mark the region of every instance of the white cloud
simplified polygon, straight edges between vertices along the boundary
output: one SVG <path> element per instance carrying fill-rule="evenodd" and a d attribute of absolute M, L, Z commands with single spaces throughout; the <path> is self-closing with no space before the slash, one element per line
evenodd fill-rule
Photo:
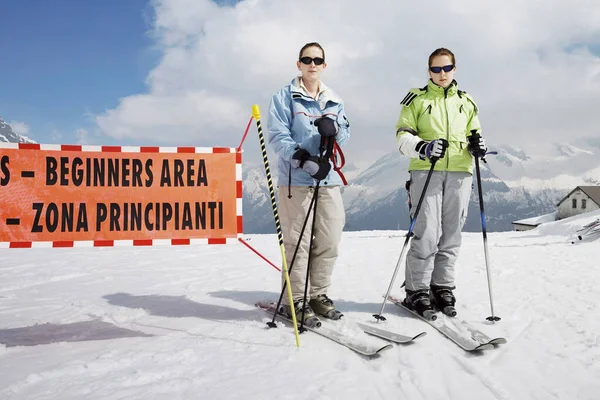
<path fill-rule="evenodd" d="M 50 133 L 50 137 L 53 143 L 54 142 L 58 142 L 62 140 L 63 136 L 62 132 L 54 128 L 53 128 Z"/>
<path fill-rule="evenodd" d="M 79 128 L 80 129 L 76 129 L 74 136 L 75 136 L 77 143 L 78 144 L 89 144 L 89 133 L 87 129 Z"/>
<path fill-rule="evenodd" d="M 395 126 L 400 108 L 399 103 L 410 87 L 426 85 L 427 56 L 436 48 L 443 46 L 452 49 L 457 57 L 457 78 L 461 88 L 472 94 L 480 106 L 482 123 L 489 143 L 528 145 L 537 141 L 568 141 L 579 136 L 600 134 L 595 109 L 600 102 L 600 58 L 585 46 L 600 43 L 600 3 L 596 0 L 565 0 L 484 2 L 476 0 L 456 0 L 436 3 L 390 0 L 367 2 L 360 0 L 307 0 L 300 2 L 269 0 L 244 0 L 234 8 L 217 6 L 209 0 L 154 0 L 153 35 L 164 56 L 147 78 L 148 91 L 121 99 L 118 107 L 95 117 L 103 133 L 118 139 L 133 139 L 141 144 L 149 140 L 169 144 L 234 146 L 238 144 L 251 112 L 251 106 L 257 102 L 265 116 L 271 95 L 295 76 L 297 52 L 305 42 L 317 41 L 324 45 L 329 66 L 321 78 L 345 99 L 353 135 L 345 152 L 349 162 L 377 156 L 395 147 Z M 257 140 L 250 138 L 244 147 L 250 157 L 260 159 Z"/>
<path fill-rule="evenodd" d="M 28 136 L 30 133 L 30 128 L 26 123 L 18 121 L 11 121 L 7 123 L 9 124 L 13 132 L 21 136 Z"/>

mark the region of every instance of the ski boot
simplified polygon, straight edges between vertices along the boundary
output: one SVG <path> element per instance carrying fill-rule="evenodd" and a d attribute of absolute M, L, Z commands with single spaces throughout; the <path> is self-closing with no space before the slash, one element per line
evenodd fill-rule
<path fill-rule="evenodd" d="M 446 315 L 454 318 L 457 314 L 455 307 L 456 300 L 452 292 L 452 288 L 436 286 L 432 285 L 431 287 L 430 294 L 431 300 L 436 307 Z"/>
<path fill-rule="evenodd" d="M 297 323 L 301 325 L 303 314 L 302 316 L 304 307 L 304 316 L 303 320 L 305 326 L 312 328 L 317 328 L 321 326 L 321 322 L 315 314 L 311 307 L 308 304 L 303 307 L 303 303 L 300 299 L 299 301 L 294 302 L 294 308 L 296 316 Z M 283 305 L 282 313 L 291 320 L 292 316 L 291 307 L 288 305 Z"/>
<path fill-rule="evenodd" d="M 414 291 L 410 291 L 406 290 L 406 297 L 402 302 L 404 306 L 414 311 L 424 318 L 428 320 L 433 321 L 437 319 L 437 316 L 435 315 L 435 311 L 431 303 L 427 290 Z"/>
<path fill-rule="evenodd" d="M 310 300 L 309 305 L 314 311 L 316 313 L 329 319 L 336 320 L 340 319 L 343 315 L 340 311 L 336 310 L 336 309 L 332 300 L 327 297 L 329 296 L 322 294 Z"/>

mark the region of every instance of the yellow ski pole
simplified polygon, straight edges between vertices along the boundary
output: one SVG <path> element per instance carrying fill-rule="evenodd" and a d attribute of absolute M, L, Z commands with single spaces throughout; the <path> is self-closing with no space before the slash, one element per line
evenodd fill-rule
<path fill-rule="evenodd" d="M 300 347 L 299 333 L 297 323 L 293 301 L 293 298 L 290 284 L 286 258 L 283 242 L 283 237 L 276 203 L 274 190 L 268 160 L 266 148 L 260 120 L 260 111 L 258 105 L 253 105 L 252 110 L 252 114 L 256 122 L 263 159 L 272 206 L 282 260 L 284 276 L 287 289 L 293 324 L 297 347 Z M 267 323 L 271 327 L 275 327 L 274 322 Z M 275 310 L 275 315 L 277 315 L 278 310 Z"/>

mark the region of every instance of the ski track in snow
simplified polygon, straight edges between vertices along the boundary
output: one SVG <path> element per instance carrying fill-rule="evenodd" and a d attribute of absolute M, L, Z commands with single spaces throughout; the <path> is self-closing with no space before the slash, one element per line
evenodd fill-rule
<path fill-rule="evenodd" d="M 481 234 L 465 233 L 457 270 L 457 302 L 460 317 L 492 336 L 505 336 L 509 343 L 481 353 L 466 353 L 429 326 L 389 302 L 383 311 L 388 320 L 375 325 L 411 336 L 423 331 L 428 334 L 407 345 L 399 345 L 370 360 L 309 331 L 300 336 L 301 348 L 296 348 L 291 324 L 279 322 L 276 329 L 266 328 L 271 316 L 253 306 L 259 300 L 277 300 L 280 274 L 241 245 L 138 248 L 3 250 L 0 271 L 0 339 L 15 328 L 38 329 L 48 323 L 69 330 L 73 323 L 90 322 L 86 329 L 93 331 L 96 322 L 119 330 L 106 340 L 56 341 L 35 346 L 0 347 L 0 396 L 3 400 L 72 399 L 262 399 L 272 397 L 283 399 L 500 399 L 594 399 L 600 389 L 600 321 L 599 271 L 600 241 L 571 245 L 567 233 L 541 235 L 531 232 L 489 233 L 490 264 L 492 272 L 495 314 L 503 319 L 494 325 L 484 319 L 491 314 Z M 404 241 L 403 233 L 391 232 L 345 232 L 330 295 L 349 318 L 374 323 L 372 315 L 379 311 Z M 248 242 L 276 264 L 280 263 L 276 235 L 251 235 Z M 350 322 L 341 322 L 342 329 L 373 344 L 385 345 L 386 341 L 352 330 Z M 401 297 L 404 271 L 401 267 L 391 294 Z M 124 337 L 123 331 L 151 336 Z"/>

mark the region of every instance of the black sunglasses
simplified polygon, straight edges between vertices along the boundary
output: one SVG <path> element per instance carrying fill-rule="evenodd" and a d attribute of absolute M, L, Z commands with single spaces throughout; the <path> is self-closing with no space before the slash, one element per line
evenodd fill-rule
<path fill-rule="evenodd" d="M 435 73 L 439 73 L 443 70 L 445 72 L 449 72 L 453 70 L 455 66 L 456 65 L 452 64 L 450 65 L 446 65 L 442 67 L 437 66 L 433 66 L 429 68 L 431 72 Z"/>
<path fill-rule="evenodd" d="M 318 57 L 312 58 L 307 56 L 299 58 L 299 61 L 306 65 L 310 65 L 313 61 L 316 66 L 321 65 L 325 62 L 324 58 Z"/>

